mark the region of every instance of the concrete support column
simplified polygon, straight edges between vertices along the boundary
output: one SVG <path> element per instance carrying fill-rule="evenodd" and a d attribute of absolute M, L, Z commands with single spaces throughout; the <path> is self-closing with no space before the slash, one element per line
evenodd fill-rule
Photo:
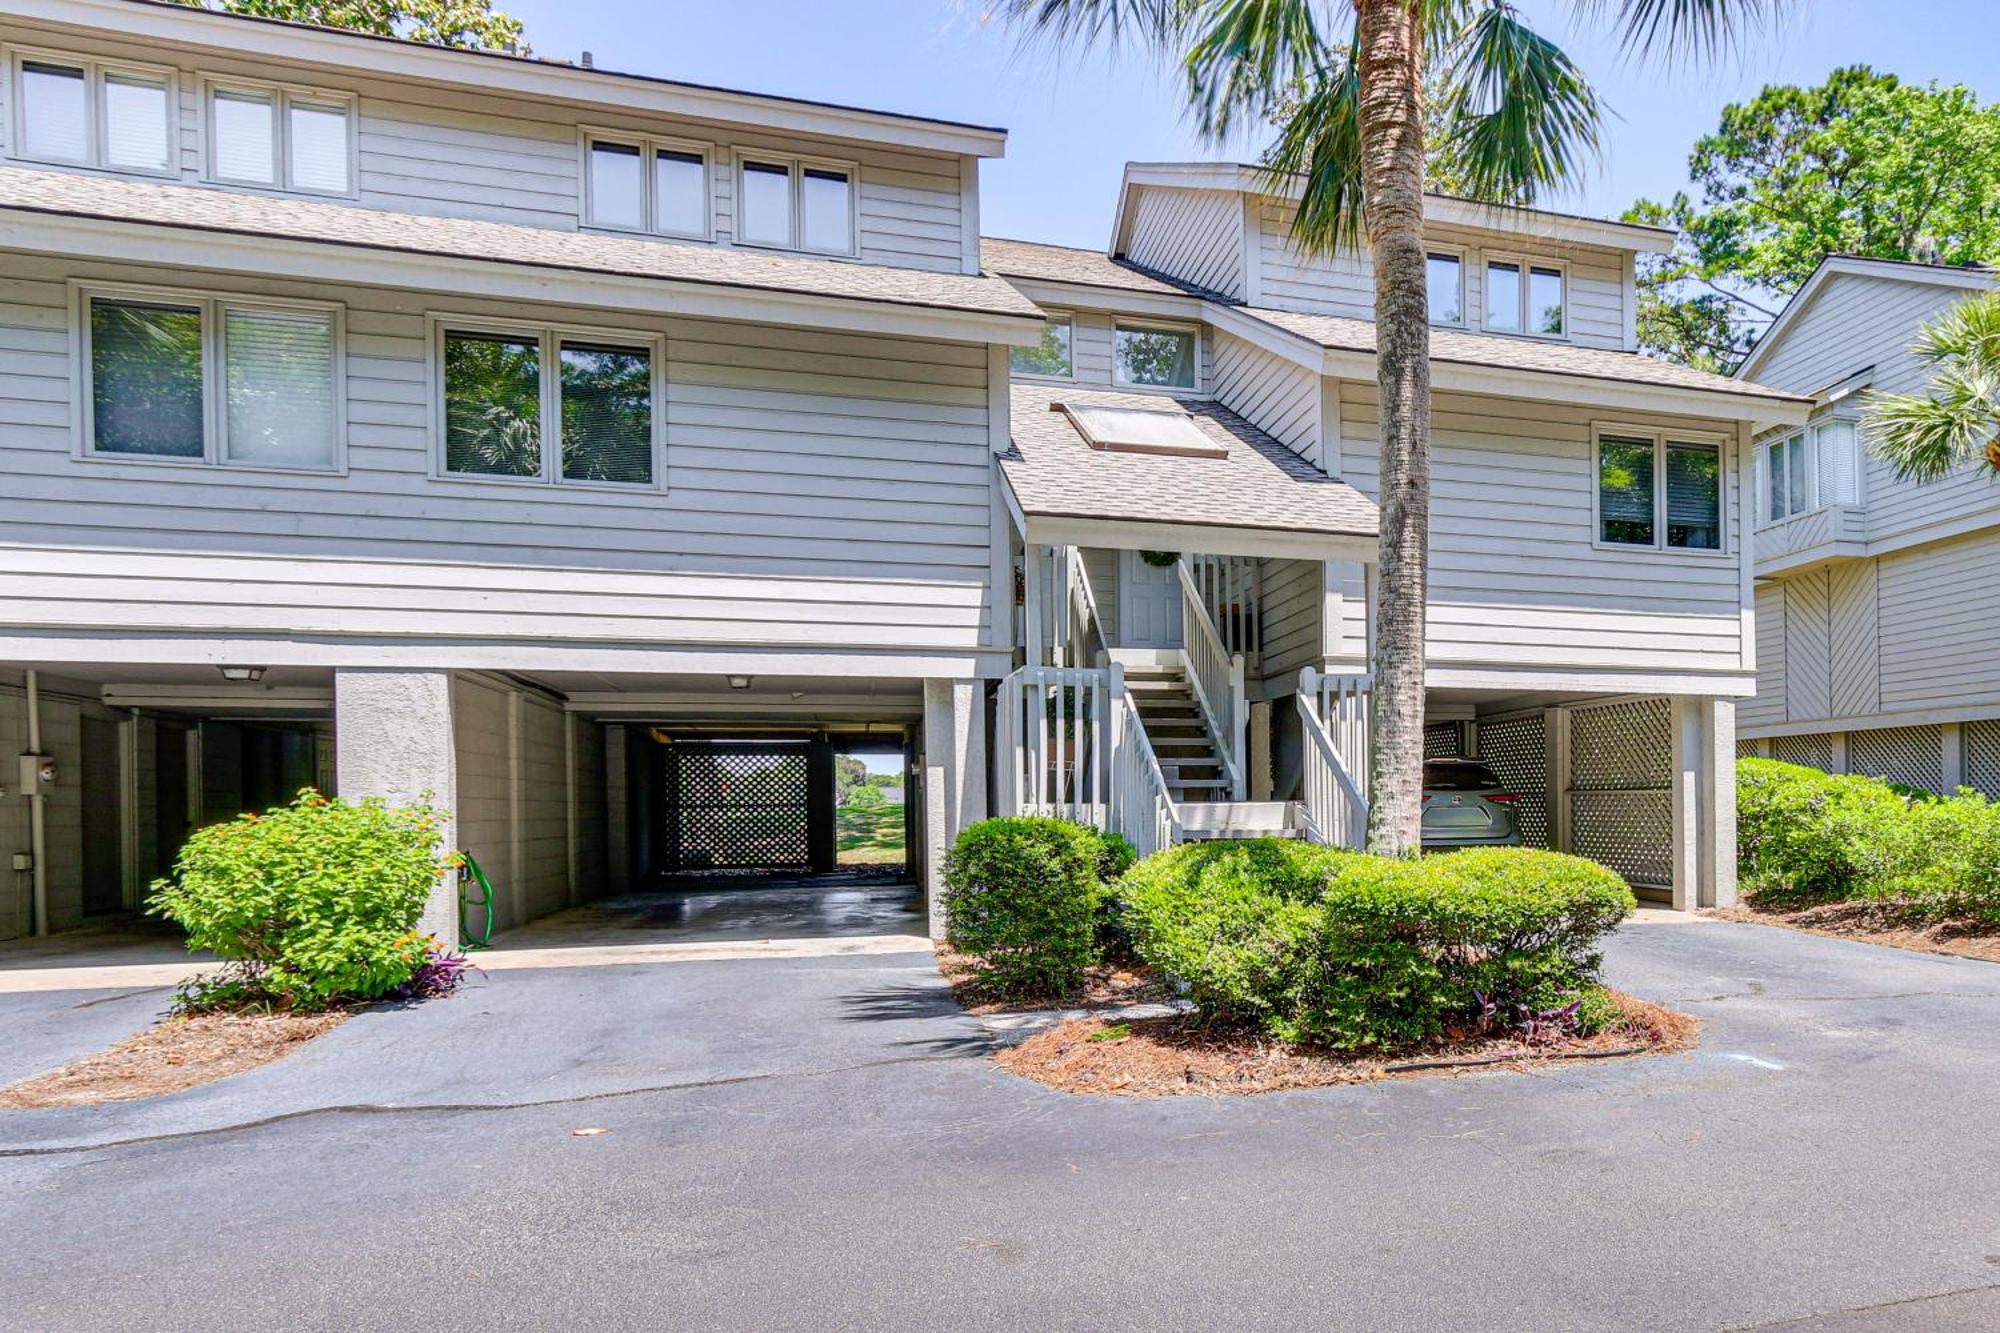
<path fill-rule="evenodd" d="M 924 683 L 924 751 L 923 766 L 925 831 L 925 888 L 932 938 L 943 938 L 945 926 L 942 897 L 943 860 L 960 831 L 987 815 L 987 779 L 985 699 L 982 682 L 971 680 L 927 679 Z"/>
<path fill-rule="evenodd" d="M 1736 900 L 1736 814 L 1734 701 L 1678 695 L 1671 700 L 1672 756 L 1672 906 L 1678 910 L 1731 905 Z"/>
<path fill-rule="evenodd" d="M 336 762 L 340 796 L 351 801 L 376 796 L 391 804 L 404 804 L 424 797 L 445 813 L 443 851 L 457 849 L 457 773 L 450 671 L 342 669 L 335 671 L 334 699 Z M 458 886 L 452 875 L 441 876 L 418 928 L 455 947 L 459 938 Z"/>

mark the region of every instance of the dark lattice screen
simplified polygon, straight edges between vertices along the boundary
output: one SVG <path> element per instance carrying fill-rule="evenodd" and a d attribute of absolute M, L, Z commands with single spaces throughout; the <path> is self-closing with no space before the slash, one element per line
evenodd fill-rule
<path fill-rule="evenodd" d="M 1984 719 L 1966 723 L 1962 730 L 1965 783 L 1994 799 L 2000 799 L 2000 720 Z"/>
<path fill-rule="evenodd" d="M 667 815 L 671 864 L 678 871 L 713 869 L 803 869 L 809 867 L 809 766 L 804 746 L 676 746 L 669 756 L 670 785 Z"/>
<path fill-rule="evenodd" d="M 1543 715 L 1536 713 L 1499 721 L 1481 722 L 1478 731 L 1479 756 L 1517 797 L 1517 813 L 1525 845 L 1544 848 L 1550 847 L 1547 791 L 1548 787 L 1547 756 Z"/>
<path fill-rule="evenodd" d="M 1848 772 L 1887 779 L 1938 792 L 1944 790 L 1941 728 L 1934 726 L 1913 726 L 1859 731 L 1849 733 L 1847 746 Z"/>
<path fill-rule="evenodd" d="M 1424 746 L 1425 759 L 1446 759 L 1458 757 L 1464 754 L 1461 724 L 1457 722 L 1430 723 L 1425 727 Z"/>
<path fill-rule="evenodd" d="M 1635 885 L 1662 886 L 1672 882 L 1672 742 L 1669 701 L 1661 697 L 1576 708 L 1571 715 L 1571 798 L 1573 851 L 1620 872 Z"/>

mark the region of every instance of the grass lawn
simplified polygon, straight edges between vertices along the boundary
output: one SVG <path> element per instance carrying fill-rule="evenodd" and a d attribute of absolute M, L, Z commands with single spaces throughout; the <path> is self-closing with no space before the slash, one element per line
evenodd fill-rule
<path fill-rule="evenodd" d="M 852 804 L 837 808 L 838 861 L 843 865 L 899 864 L 905 861 L 904 808 L 902 804 L 885 802 L 873 806 Z"/>

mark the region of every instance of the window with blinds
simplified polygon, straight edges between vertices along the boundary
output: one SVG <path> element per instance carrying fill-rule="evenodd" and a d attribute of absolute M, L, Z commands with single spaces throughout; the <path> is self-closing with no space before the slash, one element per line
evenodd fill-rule
<path fill-rule="evenodd" d="M 351 100 L 330 94 L 305 93 L 277 87 L 221 85 L 209 88 L 207 99 L 208 176 L 214 181 L 321 194 L 351 195 L 354 185 L 354 106 Z"/>
<path fill-rule="evenodd" d="M 274 469 L 329 471 L 340 467 L 340 316 L 338 307 L 121 291 L 83 294 L 87 416 L 83 445 L 86 456 L 135 460 L 147 459 Z"/>
<path fill-rule="evenodd" d="M 175 161 L 172 109 L 174 82 L 171 72 L 119 66 L 83 59 L 72 60 L 20 54 L 9 63 L 15 114 L 9 151 L 14 158 L 158 174 L 172 174 Z"/>
<path fill-rule="evenodd" d="M 1597 542 L 1607 546 L 1718 552 L 1724 548 L 1724 471 L 1722 446 L 1717 442 L 1677 439 L 1671 436 L 1624 432 L 1600 434 L 1597 441 Z"/>
<path fill-rule="evenodd" d="M 1820 420 L 1803 429 L 1768 441 L 1759 446 L 1757 474 L 1760 492 L 1757 510 L 1761 523 L 1774 523 L 1832 505 L 1859 504 L 1861 470 L 1858 422 L 1854 418 L 1837 416 Z"/>

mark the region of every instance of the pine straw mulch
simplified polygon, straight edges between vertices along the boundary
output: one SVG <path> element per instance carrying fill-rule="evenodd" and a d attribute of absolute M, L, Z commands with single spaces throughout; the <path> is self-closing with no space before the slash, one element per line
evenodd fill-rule
<path fill-rule="evenodd" d="M 344 1023 L 355 1011 L 337 1008 L 315 1013 L 214 1013 L 169 1018 L 98 1053 L 0 1089 L 0 1109 L 44 1109 L 94 1105 L 164 1095 L 212 1082 L 283 1058 L 304 1043 Z"/>
<path fill-rule="evenodd" d="M 1259 1034 L 1205 1029 L 1183 1016 L 1111 1024 L 1094 1017 L 1069 1021 L 1000 1052 L 994 1059 L 1004 1069 L 1061 1091 L 1142 1098 L 1184 1095 L 1233 1095 L 1373 1082 L 1388 1079 L 1459 1074 L 1501 1068 L 1524 1070 L 1563 1060 L 1612 1058 L 1685 1052 L 1697 1045 L 1701 1023 L 1695 1018 L 1613 990 L 1624 1020 L 1592 1038 L 1562 1037 L 1530 1045 L 1519 1037 L 1466 1037 L 1394 1056 L 1347 1056 L 1284 1046 Z"/>
<path fill-rule="evenodd" d="M 993 1014 L 1039 1012 L 1054 1008 L 1077 1009 L 1106 1009 L 1172 1001 L 1175 997 L 1171 987 L 1143 968 L 1108 964 L 1092 968 L 1081 991 L 1060 995 L 1029 995 L 996 992 L 987 984 L 980 962 L 939 942 L 935 949 L 938 968 L 951 986 L 955 999 L 967 1013 L 981 1016 Z"/>
<path fill-rule="evenodd" d="M 1917 951 L 2000 963 L 2000 933 L 1962 922 L 1926 922 L 1907 905 L 1891 900 L 1838 901 L 1799 909 L 1759 906 L 1752 902 L 1728 908 L 1706 910 L 1703 914 L 1717 919 L 1779 926 L 1809 933 Z"/>

